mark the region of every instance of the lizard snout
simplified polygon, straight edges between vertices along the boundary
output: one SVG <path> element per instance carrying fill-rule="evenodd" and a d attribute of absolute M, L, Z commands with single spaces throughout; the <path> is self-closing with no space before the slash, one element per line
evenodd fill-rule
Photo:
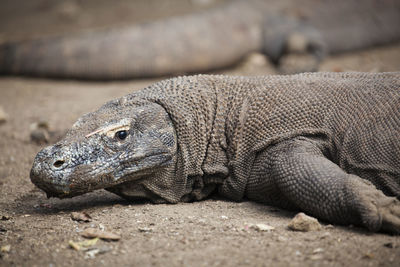
<path fill-rule="evenodd" d="M 54 145 L 56 146 L 51 146 L 42 150 L 42 151 L 37 154 L 36 161 L 38 162 L 50 171 L 60 171 L 64 169 L 70 165 L 69 162 L 69 158 L 68 149 L 60 149 L 58 146 Z"/>
<path fill-rule="evenodd" d="M 63 195 L 69 192 L 69 184 L 68 179 L 65 179 L 67 171 L 70 161 L 67 153 L 61 149 L 56 145 L 54 146 L 50 146 L 43 149 L 38 153 L 34 160 L 30 175 L 31 181 L 37 186 L 43 190 L 49 195 L 56 196 Z"/>

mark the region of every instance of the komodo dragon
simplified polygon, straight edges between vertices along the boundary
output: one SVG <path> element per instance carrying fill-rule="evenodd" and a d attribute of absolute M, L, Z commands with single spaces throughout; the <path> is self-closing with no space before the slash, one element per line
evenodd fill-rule
<path fill-rule="evenodd" d="M 241 77 L 204 75 L 180 77 L 162 81 L 121 98 L 108 102 L 95 112 L 84 115 L 74 124 L 63 140 L 40 151 L 35 158 L 30 176 L 33 183 L 46 192 L 48 197 L 67 198 L 103 188 L 129 200 L 144 198 L 158 203 L 201 200 L 215 192 L 226 198 L 238 201 L 244 198 L 284 208 L 301 210 L 331 223 L 363 225 L 372 231 L 385 231 L 400 233 L 400 197 L 400 72 L 392 73 L 314 73 L 289 76 Z"/>
<path fill-rule="evenodd" d="M 315 70 L 318 62 L 328 53 L 338 53 L 393 42 L 400 39 L 400 0 L 336 0 L 309 0 L 305 1 L 289 0 L 272 1 L 262 0 L 245 0 L 243 1 L 231 1 L 222 6 L 202 12 L 151 23 L 129 26 L 125 28 L 60 36 L 0 45 L 0 74 L 9 74 L 102 80 L 167 75 L 178 73 L 202 72 L 231 65 L 254 51 L 264 52 L 275 63 L 294 62 L 289 58 L 297 58 L 298 53 L 306 55 L 312 63 L 305 66 L 297 60 L 292 68 L 290 63 L 280 69 L 286 69 L 290 72 Z"/>

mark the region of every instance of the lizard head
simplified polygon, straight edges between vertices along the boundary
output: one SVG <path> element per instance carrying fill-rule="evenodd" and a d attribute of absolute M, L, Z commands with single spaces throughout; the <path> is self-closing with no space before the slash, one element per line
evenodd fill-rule
<path fill-rule="evenodd" d="M 113 187 L 127 181 L 134 181 L 161 171 L 168 166 L 173 164 L 177 149 L 175 130 L 167 112 L 160 105 L 153 103 L 141 105 L 123 105 L 117 100 L 108 103 L 95 112 L 84 115 L 75 123 L 64 139 L 54 145 L 45 148 L 39 152 L 35 158 L 30 175 L 31 181 L 38 187 L 46 192 L 48 197 L 64 198 L 79 195 L 98 189 Z"/>

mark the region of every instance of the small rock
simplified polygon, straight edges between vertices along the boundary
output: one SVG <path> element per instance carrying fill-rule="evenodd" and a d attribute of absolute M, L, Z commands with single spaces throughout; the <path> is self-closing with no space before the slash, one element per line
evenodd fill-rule
<path fill-rule="evenodd" d="M 2 253 L 6 253 L 10 252 L 11 248 L 11 245 L 6 245 L 2 246 L 0 250 Z"/>
<path fill-rule="evenodd" d="M 387 242 L 389 243 L 385 243 L 384 246 L 388 248 L 393 248 L 396 246 L 391 242 Z"/>
<path fill-rule="evenodd" d="M 259 223 L 261 224 L 254 224 L 249 227 L 257 231 L 262 232 L 267 232 L 271 231 L 275 229 L 275 227 L 269 225 L 263 224 Z"/>
<path fill-rule="evenodd" d="M 101 239 L 106 240 L 116 241 L 120 239 L 122 237 L 118 235 L 107 231 L 102 231 L 98 229 L 94 228 L 86 228 L 81 234 L 81 236 L 88 238 L 93 238 L 97 237 Z"/>
<path fill-rule="evenodd" d="M 71 240 L 70 239 L 68 243 L 71 248 L 78 251 L 81 249 L 80 244 L 79 246 L 78 242 L 75 242 Z"/>
<path fill-rule="evenodd" d="M 226 216 L 224 215 L 223 215 L 222 214 L 221 219 L 226 220 L 230 219 Z"/>
<path fill-rule="evenodd" d="M 291 221 L 288 226 L 291 230 L 307 232 L 310 231 L 317 231 L 321 229 L 321 225 L 319 224 L 318 220 L 303 213 L 298 213 Z"/>
<path fill-rule="evenodd" d="M 75 221 L 82 222 L 90 222 L 92 219 L 90 215 L 88 213 L 84 212 L 72 212 L 71 215 L 71 219 Z"/>
<path fill-rule="evenodd" d="M 70 239 L 68 243 L 70 247 L 78 251 L 81 250 L 86 250 L 90 247 L 95 245 L 99 239 L 98 237 L 92 239 L 79 242 L 76 242 L 71 240 Z"/>
<path fill-rule="evenodd" d="M 368 259 L 373 259 L 374 258 L 374 254 L 373 254 L 369 252 L 368 252 L 364 254 L 363 258 Z"/>
<path fill-rule="evenodd" d="M 332 229 L 335 227 L 331 224 L 329 224 L 325 226 L 325 229 Z"/>
<path fill-rule="evenodd" d="M 31 141 L 39 145 L 45 144 L 49 143 L 50 138 L 49 127 L 48 123 L 45 121 L 41 121 L 33 123 L 30 126 L 30 135 Z"/>
<path fill-rule="evenodd" d="M 331 233 L 328 232 L 324 232 L 320 237 L 320 239 L 323 239 L 328 238 L 332 236 Z"/>
<path fill-rule="evenodd" d="M 0 124 L 5 123 L 8 119 L 8 114 L 4 111 L 2 107 L 0 105 Z"/>
<path fill-rule="evenodd" d="M 102 246 L 100 247 L 96 247 L 88 249 L 86 253 L 85 252 L 85 259 L 89 258 L 92 259 L 98 254 L 103 254 L 111 250 L 112 249 L 107 246 Z"/>
<path fill-rule="evenodd" d="M 321 253 L 325 250 L 322 248 L 317 248 L 313 250 L 313 254 Z"/>
<path fill-rule="evenodd" d="M 94 248 L 92 249 L 88 249 L 90 250 L 86 251 L 84 258 L 87 259 L 94 259 L 97 254 L 99 253 L 99 249 L 98 248 Z"/>
<path fill-rule="evenodd" d="M 49 137 L 48 132 L 42 129 L 34 129 L 36 130 L 32 130 L 30 134 L 31 141 L 39 145 L 46 144 L 49 142 Z"/>
<path fill-rule="evenodd" d="M 138 228 L 139 232 L 152 232 L 152 229 L 150 228 L 144 227 L 140 227 Z"/>
<path fill-rule="evenodd" d="M 11 217 L 7 215 L 2 215 L 1 218 L 2 221 L 6 221 L 11 219 Z"/>

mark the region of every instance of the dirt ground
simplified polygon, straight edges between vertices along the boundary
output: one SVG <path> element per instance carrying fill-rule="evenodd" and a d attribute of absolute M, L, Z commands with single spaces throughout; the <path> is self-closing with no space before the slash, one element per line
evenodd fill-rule
<path fill-rule="evenodd" d="M 303 233 L 288 230 L 287 225 L 295 213 L 247 201 L 237 203 L 215 198 L 200 202 L 171 205 L 154 205 L 150 203 L 131 203 L 103 190 L 66 200 L 49 199 L 29 181 L 29 173 L 35 154 L 44 146 L 33 143 L 29 138 L 31 124 L 40 121 L 46 121 L 52 130 L 58 134 L 65 132 L 80 115 L 95 109 L 108 100 L 122 96 L 152 83 L 158 79 L 115 82 L 91 82 L 50 80 L 18 77 L 0 77 L 0 106 L 8 115 L 7 121 L 0 126 L 0 266 L 227 266 L 400 266 L 400 237 L 374 233 L 355 227 L 334 226 L 324 223 L 321 231 Z M 115 1 L 112 7 L 104 1 L 4 1 L 0 2 L 0 40 L 16 40 L 37 36 L 71 31 L 75 28 L 85 29 L 150 20 L 204 8 L 216 1 L 163 1 L 162 5 L 155 1 L 136 1 L 134 6 L 130 1 Z M 400 71 L 400 43 L 332 57 L 322 63 L 321 70 L 332 71 L 357 70 L 362 71 Z M 120 241 L 109 242 L 100 240 L 87 251 L 76 251 L 69 246 L 69 240 L 77 242 L 85 240 L 80 233 L 88 227 L 103 229 L 121 235 Z M 262 55 L 254 54 L 234 68 L 223 70 L 218 73 L 253 75 L 275 73 L 274 69 Z M 81 223 L 70 219 L 73 211 L 88 213 L 92 218 L 91 222 Z M 273 231 L 261 232 L 253 229 L 250 225 L 260 223 L 275 227 Z"/>

